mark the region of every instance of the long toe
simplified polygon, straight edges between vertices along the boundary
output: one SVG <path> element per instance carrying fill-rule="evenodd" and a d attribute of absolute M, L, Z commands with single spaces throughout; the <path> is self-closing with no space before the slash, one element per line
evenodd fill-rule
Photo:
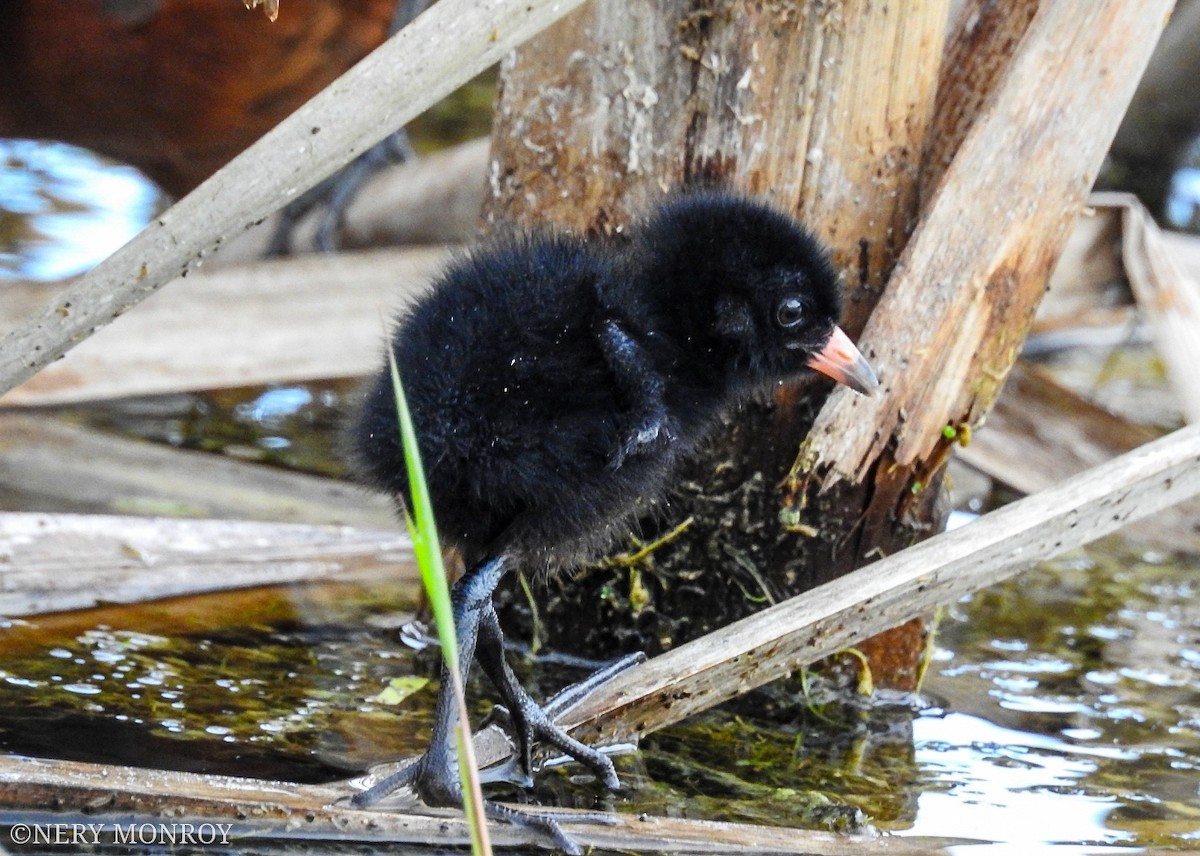
<path fill-rule="evenodd" d="M 420 760 L 392 773 L 366 789 L 350 797 L 350 805 L 355 808 L 367 808 L 374 805 L 386 797 L 405 787 L 412 786 L 419 771 Z"/>
<path fill-rule="evenodd" d="M 592 693 L 597 691 L 619 675 L 645 662 L 647 658 L 643 652 L 634 652 L 607 663 L 581 680 L 565 687 L 542 706 L 548 716 L 554 719 Z"/>
<path fill-rule="evenodd" d="M 484 806 L 486 814 L 489 818 L 539 832 L 552 840 L 556 848 L 571 856 L 582 856 L 584 849 L 563 830 L 558 821 L 549 814 L 520 810 L 486 800 Z"/>
<path fill-rule="evenodd" d="M 355 794 L 349 801 L 354 808 L 368 808 L 404 788 L 411 788 L 425 805 L 440 807 L 454 807 L 462 805 L 462 790 L 453 754 L 449 756 L 450 764 L 438 758 L 432 748 L 413 763 L 389 775 L 366 790 Z"/>
<path fill-rule="evenodd" d="M 523 705 L 523 714 L 525 721 L 529 723 L 534 738 L 554 747 L 567 756 L 589 768 L 609 790 L 619 790 L 620 784 L 613 763 L 605 754 L 585 744 L 569 735 L 552 721 L 543 709 L 526 696 Z"/>

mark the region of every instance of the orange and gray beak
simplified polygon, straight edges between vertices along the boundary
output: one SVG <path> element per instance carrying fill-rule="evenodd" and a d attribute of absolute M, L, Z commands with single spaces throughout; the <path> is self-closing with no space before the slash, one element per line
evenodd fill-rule
<path fill-rule="evenodd" d="M 830 377 L 863 395 L 872 395 L 879 389 L 879 382 L 872 368 L 857 348 L 841 329 L 835 326 L 829 340 L 822 350 L 812 356 L 807 363 L 809 367 Z"/>

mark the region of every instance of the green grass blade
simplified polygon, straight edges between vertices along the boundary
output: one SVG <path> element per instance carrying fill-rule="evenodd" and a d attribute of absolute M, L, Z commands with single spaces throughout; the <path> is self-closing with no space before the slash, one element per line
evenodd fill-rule
<path fill-rule="evenodd" d="M 429 598 L 440 643 L 458 708 L 458 726 L 455 731 L 458 764 L 464 799 L 464 808 L 471 834 L 472 852 L 478 856 L 492 856 L 487 829 L 477 763 L 475 759 L 460 670 L 452 604 L 429 493 L 415 433 L 394 352 L 389 348 L 388 357 L 398 421 L 410 487 L 412 513 L 405 516 L 424 587 Z"/>
<path fill-rule="evenodd" d="M 388 355 L 395 402 L 411 495 L 411 517 L 407 521 L 424 587 L 429 597 L 439 639 L 442 645 L 444 658 L 452 671 L 457 673 L 459 668 L 451 602 L 432 506 L 415 432 L 394 353 L 389 347 Z"/>
<path fill-rule="evenodd" d="M 487 828 L 482 795 L 478 774 L 478 768 L 473 749 L 469 728 L 461 727 L 455 730 L 459 773 L 464 792 L 463 806 L 470 832 L 472 853 L 478 856 L 491 856 L 492 852 Z M 465 716 L 465 704 L 461 704 L 459 713 Z M 466 720 L 459 720 L 461 725 Z"/>

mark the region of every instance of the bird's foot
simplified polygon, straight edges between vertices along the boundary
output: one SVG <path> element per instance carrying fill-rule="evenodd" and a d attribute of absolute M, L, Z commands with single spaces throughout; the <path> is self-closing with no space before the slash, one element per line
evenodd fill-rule
<path fill-rule="evenodd" d="M 621 785 L 608 755 L 568 735 L 555 721 L 573 706 L 626 670 L 645 661 L 645 655 L 638 652 L 611 662 L 580 681 L 566 687 L 548 701 L 544 707 L 536 703 L 512 676 L 511 671 L 504 669 L 497 684 L 504 702 L 493 709 L 492 718 L 498 720 L 513 738 L 517 752 L 501 772 L 505 780 L 527 787 L 532 783 L 532 750 L 534 743 L 540 741 L 590 769 L 606 788 L 617 791 Z"/>
<path fill-rule="evenodd" d="M 463 804 L 461 784 L 458 779 L 448 776 L 446 767 L 427 753 L 416 761 L 350 798 L 350 804 L 355 808 L 369 808 L 396 791 L 406 787 L 414 790 L 424 803 L 431 806 L 460 808 Z M 572 822 L 613 823 L 612 817 L 602 812 L 561 814 L 516 808 L 487 800 L 483 801 L 484 813 L 487 818 L 543 834 L 552 841 L 555 847 L 568 854 L 581 854 L 585 851 L 560 825 Z"/>
<path fill-rule="evenodd" d="M 265 257 L 276 257 L 286 255 L 292 251 L 298 224 L 312 212 L 319 212 L 316 232 L 312 239 L 313 248 L 322 253 L 332 253 L 338 249 L 347 212 L 358 193 L 369 181 L 389 166 L 412 161 L 415 157 L 405 129 L 400 128 L 360 156 L 338 172 L 295 199 L 282 209 L 274 231 L 264 252 Z"/>
<path fill-rule="evenodd" d="M 516 755 L 491 776 L 494 781 L 506 781 L 521 787 L 532 787 L 532 746 L 538 742 L 558 750 L 562 755 L 587 767 L 608 790 L 617 790 L 621 787 L 613 763 L 606 754 L 572 737 L 553 722 L 542 707 L 526 697 L 515 714 L 504 705 L 495 705 L 489 718 L 511 734 L 517 749 Z"/>

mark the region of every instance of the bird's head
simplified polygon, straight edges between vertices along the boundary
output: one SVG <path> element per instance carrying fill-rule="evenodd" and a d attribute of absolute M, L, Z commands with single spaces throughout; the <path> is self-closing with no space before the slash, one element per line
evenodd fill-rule
<path fill-rule="evenodd" d="M 723 193 L 686 194 L 664 205 L 647 225 L 645 236 L 654 242 L 656 276 L 674 281 L 675 301 L 693 329 L 702 328 L 740 380 L 753 384 L 783 380 L 812 368 L 863 394 L 873 394 L 879 384 L 868 362 L 837 324 L 843 307 L 835 270 L 824 247 L 793 219 L 763 204 Z"/>

